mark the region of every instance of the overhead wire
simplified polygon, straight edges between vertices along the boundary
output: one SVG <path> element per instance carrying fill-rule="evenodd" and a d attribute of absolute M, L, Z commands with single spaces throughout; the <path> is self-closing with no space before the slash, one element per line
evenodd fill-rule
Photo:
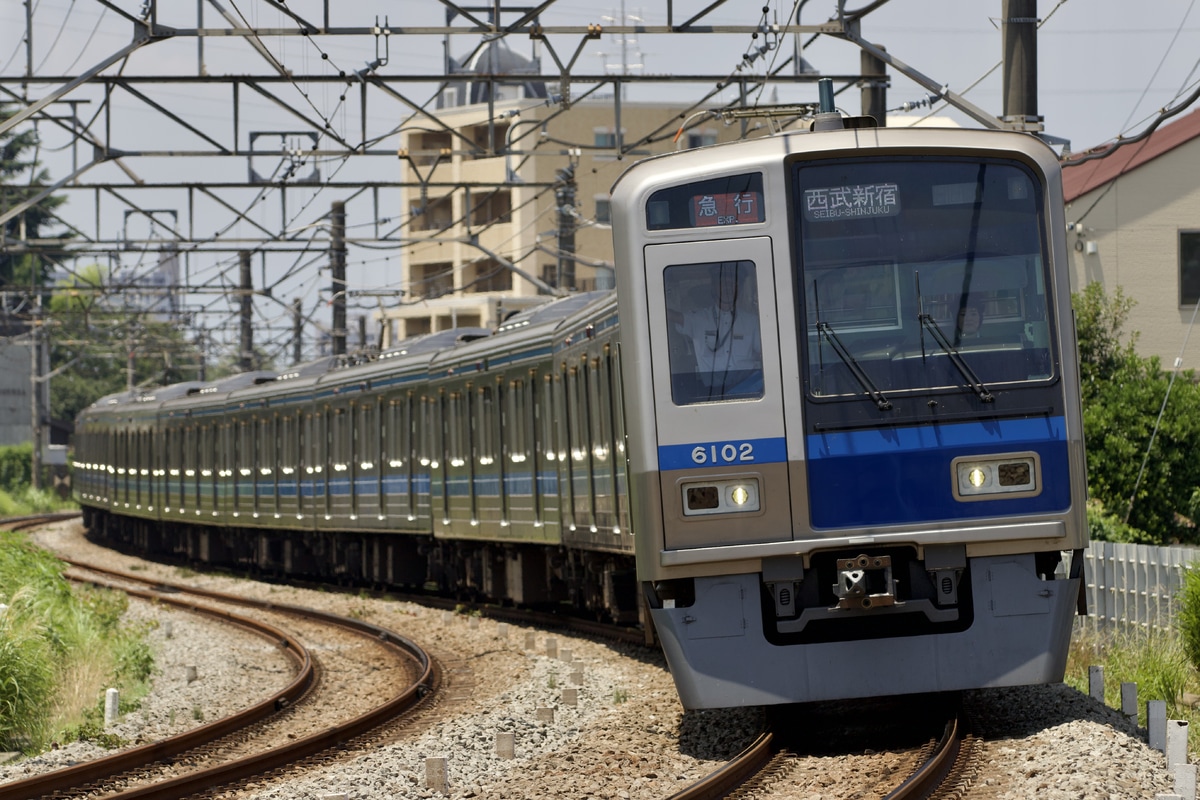
<path fill-rule="evenodd" d="M 1137 101 L 1131 108 L 1128 116 L 1119 130 L 1122 135 L 1126 132 L 1136 110 L 1145 98 L 1177 40 L 1195 4 L 1195 0 L 1191 0 L 1182 20 L 1176 29 L 1170 43 L 1164 51 L 1160 60 Z"/>
<path fill-rule="evenodd" d="M 42 68 L 53 53 L 66 27 L 72 11 L 77 0 L 70 0 L 68 7 L 62 14 L 60 21 L 59 27 L 53 39 L 42 60 L 34 70 L 35 74 L 40 72 Z"/>

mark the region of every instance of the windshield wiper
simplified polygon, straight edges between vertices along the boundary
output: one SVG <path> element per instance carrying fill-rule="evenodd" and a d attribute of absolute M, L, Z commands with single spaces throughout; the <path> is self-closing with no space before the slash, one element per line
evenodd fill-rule
<path fill-rule="evenodd" d="M 931 315 L 922 312 L 918 314 L 918 318 L 923 328 L 928 330 L 966 381 L 969 388 L 973 390 L 982 402 L 994 402 L 994 396 L 976 375 L 957 350 L 953 347 Z"/>
<path fill-rule="evenodd" d="M 828 323 L 821 321 L 816 321 L 816 328 L 819 336 L 824 336 L 835 352 L 848 368 L 854 377 L 874 402 L 879 410 L 888 410 L 892 409 L 892 404 L 874 384 L 866 373 L 854 358 Z"/>

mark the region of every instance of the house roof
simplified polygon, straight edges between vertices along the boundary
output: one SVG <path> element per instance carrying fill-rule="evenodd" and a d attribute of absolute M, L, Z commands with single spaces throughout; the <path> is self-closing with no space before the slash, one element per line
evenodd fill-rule
<path fill-rule="evenodd" d="M 1179 146 L 1200 136 L 1200 109 L 1176 121 L 1161 127 L 1144 140 L 1123 146 L 1104 157 L 1074 165 L 1069 157 L 1063 164 L 1063 178 L 1064 200 L 1069 203 L 1086 193 L 1106 184 L 1126 173 Z M 1077 158 L 1087 155 L 1087 153 L 1073 154 Z"/>

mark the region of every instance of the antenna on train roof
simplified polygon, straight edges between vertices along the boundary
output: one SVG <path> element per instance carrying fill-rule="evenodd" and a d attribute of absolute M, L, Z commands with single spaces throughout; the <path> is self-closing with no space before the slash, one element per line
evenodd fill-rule
<path fill-rule="evenodd" d="M 812 126 L 812 131 L 835 130 L 845 128 L 841 115 L 836 109 L 832 82 L 831 78 L 823 78 L 818 81 L 819 101 L 818 112 L 815 116 Z"/>

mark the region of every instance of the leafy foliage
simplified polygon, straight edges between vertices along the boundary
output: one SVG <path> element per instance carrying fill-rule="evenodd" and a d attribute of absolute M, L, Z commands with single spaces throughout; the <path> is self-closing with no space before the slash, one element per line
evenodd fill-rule
<path fill-rule="evenodd" d="M 1200 565 L 1194 564 L 1183 571 L 1183 581 L 1177 598 L 1176 627 L 1178 631 L 1182 647 L 1190 664 L 1200 671 Z"/>
<path fill-rule="evenodd" d="M 154 663 L 141 631 L 120 625 L 126 602 L 122 594 L 96 589 L 73 590 L 61 575 L 62 563 L 32 545 L 20 534 L 0 531 L 0 602 L 10 607 L 0 615 L 0 749 L 36 750 L 45 744 L 71 715 L 65 697 L 80 696 L 83 707 L 75 710 L 76 719 L 102 695 L 105 686 L 137 687 L 147 681 Z M 71 683 L 83 676 L 81 685 Z"/>
<path fill-rule="evenodd" d="M 0 208 L 8 209 L 32 199 L 50 183 L 48 172 L 40 167 L 37 155 L 39 145 L 36 130 L 29 130 L 0 134 Z M 26 288 L 45 285 L 51 263 L 34 252 L 0 252 L 0 286 Z M 66 200 L 64 196 L 49 195 L 4 224 L 3 233 L 6 240 L 36 239 L 42 234 L 42 229 L 53 220 L 52 212 Z M 8 119 L 15 113 L 12 106 L 0 105 L 0 120 Z"/>
<path fill-rule="evenodd" d="M 181 330 L 149 311 L 130 308 L 122 302 L 109 299 L 114 296 L 106 276 L 97 265 L 78 272 L 70 283 L 58 286 L 49 303 L 50 318 L 51 368 L 60 371 L 51 382 L 51 416 L 69 420 L 97 399 L 126 390 L 129 386 L 166 384 L 196 378 L 195 366 L 203 359 L 194 344 L 186 340 Z"/>
<path fill-rule="evenodd" d="M 1200 451 L 1200 391 L 1190 370 L 1172 377 L 1155 358 L 1140 358 L 1134 350 L 1135 334 L 1123 341 L 1122 328 L 1134 303 L 1118 289 L 1110 299 L 1099 285 L 1095 282 L 1073 297 L 1081 363 L 1084 429 L 1088 458 L 1090 495 L 1100 501 L 1119 521 L 1147 533 L 1150 542 L 1197 541 L 1197 531 L 1187 517 L 1193 495 L 1200 483 L 1200 461 L 1193 456 Z M 1101 526 L 1100 531 L 1111 531 L 1125 541 L 1140 541 L 1144 538 L 1130 531 Z"/>
<path fill-rule="evenodd" d="M 1149 533 L 1133 527 L 1125 523 L 1115 515 L 1106 512 L 1102 504 L 1098 500 L 1090 499 L 1087 506 L 1087 517 L 1090 539 L 1095 540 L 1125 543 L 1146 544 L 1158 544 L 1157 539 Z"/>

